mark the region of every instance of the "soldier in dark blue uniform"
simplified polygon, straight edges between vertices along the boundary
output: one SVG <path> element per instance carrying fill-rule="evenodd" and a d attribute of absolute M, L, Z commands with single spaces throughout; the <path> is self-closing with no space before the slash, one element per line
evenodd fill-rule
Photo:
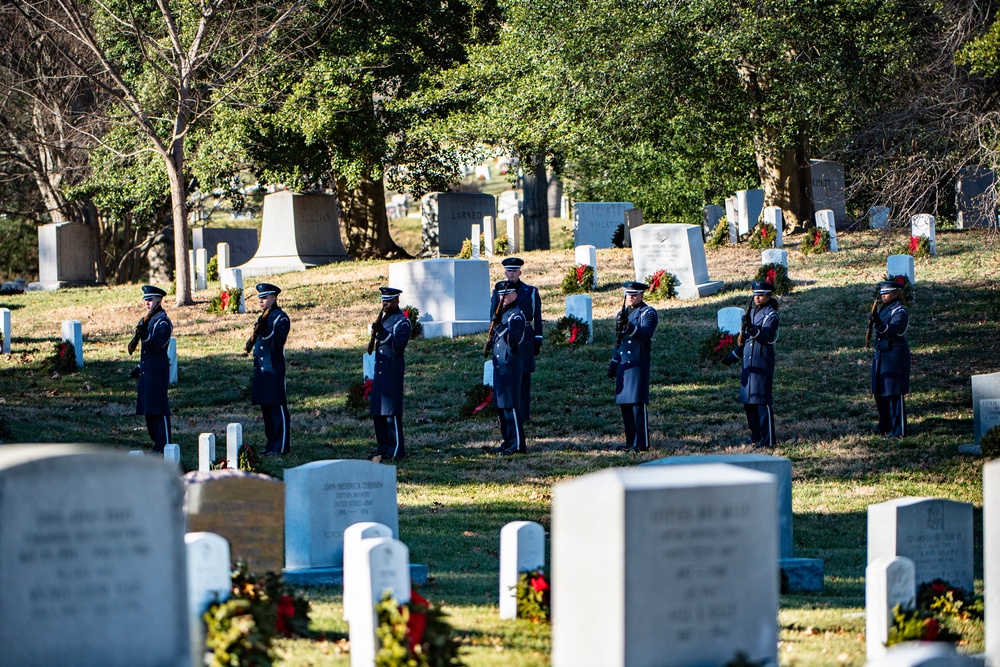
<path fill-rule="evenodd" d="M 405 457 L 404 439 L 402 422 L 405 363 L 404 352 L 411 335 L 411 323 L 399 306 L 400 288 L 380 287 L 382 310 L 372 328 L 375 364 L 370 395 L 370 412 L 373 418 L 377 447 L 376 453 L 369 459 L 400 459 Z"/>
<path fill-rule="evenodd" d="M 508 281 L 499 281 L 495 287 L 499 300 L 499 312 L 495 312 L 486 349 L 492 354 L 493 370 L 493 405 L 497 408 L 502 439 L 499 455 L 503 456 L 526 453 L 523 435 L 523 423 L 521 415 L 521 393 L 522 372 L 521 343 L 526 334 L 525 317 L 516 302 L 516 286 Z"/>
<path fill-rule="evenodd" d="M 264 455 L 282 455 L 290 452 L 290 414 L 287 406 L 286 383 L 286 365 L 284 355 L 284 346 L 290 330 L 290 321 L 288 316 L 275 302 L 282 289 L 270 283 L 258 283 L 256 289 L 262 314 L 258 318 L 251 336 L 245 344 L 246 353 L 253 352 L 254 368 L 251 398 L 253 404 L 261 407 L 267 444 L 264 451 Z"/>
<path fill-rule="evenodd" d="M 905 335 L 908 327 L 908 314 L 902 295 L 900 285 L 892 281 L 883 281 L 878 284 L 879 296 L 882 305 L 870 315 L 869 328 L 875 333 L 874 350 L 871 374 L 871 391 L 875 398 L 879 419 L 876 432 L 889 437 L 902 437 L 906 435 L 906 416 L 904 396 L 909 392 L 911 355 Z"/>
<path fill-rule="evenodd" d="M 519 347 L 522 364 L 522 374 L 520 394 L 522 424 L 530 421 L 531 413 L 530 407 L 531 397 L 531 375 L 536 369 L 536 358 L 540 353 L 544 338 L 540 298 L 537 288 L 520 281 L 524 260 L 516 257 L 508 257 L 501 262 L 504 267 L 507 281 L 514 286 L 516 294 L 516 303 L 525 318 L 525 334 Z M 491 297 L 490 313 L 495 313 L 499 300 L 498 292 L 494 290 Z M 524 430 L 521 434 L 520 450 L 525 450 Z"/>
<path fill-rule="evenodd" d="M 170 367 L 168 348 L 172 332 L 172 324 L 161 304 L 166 291 L 151 285 L 143 285 L 142 297 L 147 313 L 136 326 L 134 337 L 128 345 L 128 353 L 132 354 L 137 344 L 141 344 L 139 365 L 132 371 L 131 376 L 138 379 L 136 414 L 145 416 L 147 428 L 155 452 L 162 452 L 170 440 L 170 410 L 168 398 L 168 390 Z"/>
<path fill-rule="evenodd" d="M 649 394 L 651 363 L 651 344 L 658 322 L 658 315 L 654 308 L 643 302 L 643 292 L 649 288 L 645 283 L 632 281 L 623 283 L 625 294 L 624 304 L 616 319 L 616 345 L 608 375 L 615 378 L 615 402 L 620 406 L 625 430 L 625 445 L 616 449 L 631 452 L 647 451 L 650 447 L 649 440 L 647 406 L 649 402 Z"/>
<path fill-rule="evenodd" d="M 751 436 L 749 443 L 756 447 L 771 447 L 775 444 L 772 389 L 775 365 L 775 355 L 774 344 L 777 339 L 779 322 L 777 301 L 772 297 L 775 288 L 769 281 L 752 281 L 752 300 L 743 319 L 738 347 L 723 359 L 723 363 L 728 366 L 742 359 L 739 401 L 744 405 Z"/>

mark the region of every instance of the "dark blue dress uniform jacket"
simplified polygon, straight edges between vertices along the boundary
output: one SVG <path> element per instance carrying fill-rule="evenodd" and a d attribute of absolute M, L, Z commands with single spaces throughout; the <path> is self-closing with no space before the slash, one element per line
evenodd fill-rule
<path fill-rule="evenodd" d="M 411 334 L 411 325 L 408 318 L 400 311 L 385 318 L 382 324 L 384 331 L 376 336 L 376 347 L 374 351 L 375 363 L 374 374 L 370 396 L 370 413 L 376 416 L 403 416 L 403 387 L 405 367 L 404 352 Z"/>
<path fill-rule="evenodd" d="M 644 303 L 628 314 L 625 335 L 614 352 L 613 359 L 618 361 L 616 377 L 615 398 L 616 404 L 649 404 L 650 371 L 651 367 L 651 344 L 658 321 L 656 309 Z"/>
<path fill-rule="evenodd" d="M 172 332 L 172 324 L 165 311 L 159 310 L 148 322 L 145 334 L 141 339 L 136 415 L 171 415 L 168 399 L 168 389 L 170 365 L 168 355 L 168 347 Z"/>
<path fill-rule="evenodd" d="M 908 325 L 908 311 L 898 300 L 880 308 L 874 328 L 875 335 L 871 391 L 875 396 L 889 396 L 904 395 L 909 392 L 911 355 L 905 336 Z"/>
<path fill-rule="evenodd" d="M 283 405 L 287 403 L 286 390 L 286 364 L 283 350 L 290 328 L 290 321 L 286 312 L 274 305 L 269 313 L 263 330 L 255 342 L 253 350 L 254 360 L 254 371 L 251 397 L 253 405 Z"/>
<path fill-rule="evenodd" d="M 526 330 L 524 314 L 515 304 L 501 314 L 501 323 L 495 327 L 493 335 L 492 357 L 493 363 L 493 404 L 498 409 L 509 409 L 520 408 L 520 393 L 522 370 L 522 360 L 520 348 Z"/>
<path fill-rule="evenodd" d="M 740 402 L 744 404 L 769 405 L 773 403 L 772 389 L 775 365 L 775 356 L 774 343 L 778 336 L 779 317 L 777 312 L 769 303 L 760 308 L 754 308 L 750 320 L 757 329 L 756 335 L 745 334 L 743 349 L 735 352 L 742 357 L 742 369 L 741 373 Z"/>
<path fill-rule="evenodd" d="M 536 369 L 536 364 L 534 352 L 535 345 L 541 345 L 544 339 L 540 297 L 537 288 L 519 281 L 517 286 L 515 303 L 522 312 L 526 327 L 525 334 L 519 346 L 522 362 L 522 374 L 533 373 Z M 490 314 L 495 313 L 500 299 L 495 289 L 491 297 Z"/>

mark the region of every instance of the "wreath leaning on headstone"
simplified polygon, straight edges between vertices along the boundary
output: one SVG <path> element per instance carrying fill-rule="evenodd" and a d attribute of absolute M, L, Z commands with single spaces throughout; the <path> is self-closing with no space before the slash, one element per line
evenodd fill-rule
<path fill-rule="evenodd" d="M 475 417 L 487 416 L 487 408 L 491 405 L 493 398 L 493 387 L 478 383 L 468 389 L 465 394 L 465 401 L 459 409 L 459 415 L 466 418 Z"/>
<path fill-rule="evenodd" d="M 704 243 L 706 248 L 717 248 L 726 246 L 729 242 L 729 225 L 726 216 L 722 216 L 716 225 L 711 231 Z"/>
<path fill-rule="evenodd" d="M 720 329 L 703 340 L 700 347 L 700 358 L 707 361 L 715 362 L 719 362 L 737 347 L 737 336 Z"/>
<path fill-rule="evenodd" d="M 571 294 L 589 292 L 593 290 L 594 278 L 594 267 L 585 264 L 581 264 L 569 268 L 564 277 L 561 285 L 563 294 Z"/>
<path fill-rule="evenodd" d="M 54 344 L 53 351 L 46 361 L 46 366 L 50 371 L 59 372 L 72 372 L 78 369 L 76 362 L 75 346 L 71 342 L 65 341 L 61 341 Z"/>
<path fill-rule="evenodd" d="M 375 633 L 380 647 L 375 656 L 375 667 L 457 667 L 464 664 L 459 657 L 459 643 L 445 613 L 425 599 L 414 590 L 409 603 L 400 605 L 388 591 L 375 606 L 377 621 Z"/>
<path fill-rule="evenodd" d="M 749 235 L 747 240 L 748 246 L 752 249 L 765 249 L 774 247 L 776 242 L 776 231 L 775 226 L 768 223 L 761 223 L 756 226 Z"/>
<path fill-rule="evenodd" d="M 903 274 L 896 276 L 891 276 L 887 274 L 883 280 L 895 282 L 901 286 L 901 295 L 906 304 L 912 303 L 914 299 L 914 288 L 907 275 Z M 874 300 L 879 301 L 879 289 L 876 284 L 873 295 Z"/>
<path fill-rule="evenodd" d="M 515 589 L 517 604 L 517 617 L 535 622 L 551 622 L 551 585 L 543 570 L 538 569 L 520 573 Z"/>
<path fill-rule="evenodd" d="M 891 248 L 889 255 L 898 254 L 909 254 L 916 258 L 927 257 L 931 256 L 931 250 L 929 238 L 922 236 L 911 236 L 908 242 L 901 243 Z"/>
<path fill-rule="evenodd" d="M 207 313 L 238 314 L 239 312 L 240 299 L 242 295 L 242 290 L 236 288 L 222 289 L 217 296 L 213 297 L 207 309 Z"/>
<path fill-rule="evenodd" d="M 800 251 L 805 254 L 819 254 L 829 251 L 830 247 L 830 236 L 828 231 L 824 229 L 814 229 L 806 234 L 801 243 L 800 247 Z"/>
<path fill-rule="evenodd" d="M 677 280 L 676 276 L 661 269 L 650 276 L 646 277 L 645 281 L 649 288 L 647 293 L 653 297 L 671 299 L 676 297 L 676 288 Z"/>
<path fill-rule="evenodd" d="M 788 272 L 786 267 L 779 263 L 769 263 L 760 267 L 755 276 L 754 280 L 766 280 L 774 286 L 776 295 L 785 295 L 791 292 L 793 284 L 788 277 Z"/>
<path fill-rule="evenodd" d="M 554 328 L 550 330 L 547 337 L 550 343 L 554 346 L 578 346 L 586 344 L 590 336 L 590 326 L 580 318 L 570 315 L 561 318 L 556 322 Z"/>
<path fill-rule="evenodd" d="M 411 328 L 411 338 L 416 338 L 422 336 L 423 329 L 419 320 L 420 312 L 416 307 L 407 305 L 402 307 L 401 311 L 405 317 L 409 320 Z"/>

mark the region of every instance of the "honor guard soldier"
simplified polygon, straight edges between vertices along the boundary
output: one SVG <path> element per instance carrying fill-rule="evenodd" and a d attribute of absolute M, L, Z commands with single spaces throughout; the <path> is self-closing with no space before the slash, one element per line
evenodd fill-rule
<path fill-rule="evenodd" d="M 635 452 L 646 451 L 650 448 L 649 439 L 647 405 L 649 401 L 649 394 L 651 363 L 651 344 L 658 322 L 657 310 L 643 302 L 643 292 L 649 288 L 645 283 L 632 281 L 623 283 L 624 293 L 623 307 L 616 317 L 616 344 L 608 375 L 615 380 L 615 402 L 620 406 L 625 430 L 625 445 L 617 448 L 621 451 Z"/>
<path fill-rule="evenodd" d="M 521 402 L 521 415 L 522 423 L 529 423 L 531 415 L 530 404 L 531 400 L 531 375 L 536 369 L 536 358 L 540 353 L 544 338 L 540 298 L 537 288 L 520 281 L 524 260 L 516 257 L 508 257 L 501 262 L 504 268 L 507 281 L 515 287 L 516 303 L 524 316 L 526 328 L 524 337 L 519 347 L 522 361 Z M 491 313 L 495 312 L 500 297 L 495 289 L 491 297 Z M 520 448 L 524 449 L 524 434 L 522 430 Z"/>
<path fill-rule="evenodd" d="M 134 335 L 127 347 L 129 355 L 134 353 L 136 346 L 141 344 L 139 365 L 131 372 L 131 376 L 138 379 L 136 414 L 145 416 L 147 428 L 155 452 L 162 452 L 170 440 L 170 410 L 168 398 L 168 389 L 170 370 L 168 351 L 169 342 L 172 335 L 172 324 L 161 304 L 166 291 L 151 285 L 144 285 L 142 299 L 147 312 L 136 326 Z"/>
<path fill-rule="evenodd" d="M 263 455 L 282 455 L 290 452 L 290 414 L 287 406 L 286 383 L 286 368 L 284 348 L 290 329 L 290 318 L 275 302 L 282 289 L 270 283 L 258 283 L 256 287 L 261 313 L 245 346 L 245 351 L 253 354 L 254 367 L 251 397 L 253 405 L 258 405 L 261 409 L 267 443 Z"/>
<path fill-rule="evenodd" d="M 723 359 L 723 363 L 728 366 L 742 359 L 739 400 L 744 405 L 751 436 L 748 443 L 756 447 L 771 447 L 775 444 L 772 389 L 775 365 L 775 355 L 774 344 L 777 339 L 779 322 L 777 301 L 772 297 L 775 288 L 769 281 L 752 281 L 752 295 L 743 318 L 736 349 Z"/>
<path fill-rule="evenodd" d="M 499 455 L 504 456 L 526 453 L 521 412 L 521 396 L 522 368 L 521 345 L 526 333 L 525 317 L 516 302 L 517 296 L 515 284 L 507 280 L 496 283 L 495 291 L 499 298 L 495 308 L 484 353 L 492 356 L 493 374 L 493 405 L 497 408 L 502 439 Z"/>
<path fill-rule="evenodd" d="M 407 316 L 400 310 L 399 303 L 400 288 L 380 287 L 382 308 L 372 328 L 371 338 L 368 351 L 374 354 L 375 361 L 370 396 L 370 412 L 373 418 L 377 447 L 376 453 L 368 458 L 377 461 L 401 459 L 405 457 L 404 437 L 402 423 L 405 364 L 404 353 L 411 335 L 411 324 Z"/>
<path fill-rule="evenodd" d="M 866 343 L 870 341 L 872 332 L 874 332 L 874 351 L 871 374 L 871 391 L 874 396 L 879 417 L 876 433 L 891 437 L 902 437 L 906 435 L 906 417 L 904 396 L 909 392 L 911 355 L 905 335 L 908 327 L 908 314 L 900 285 L 893 281 L 878 282 L 878 295 L 870 313 Z"/>

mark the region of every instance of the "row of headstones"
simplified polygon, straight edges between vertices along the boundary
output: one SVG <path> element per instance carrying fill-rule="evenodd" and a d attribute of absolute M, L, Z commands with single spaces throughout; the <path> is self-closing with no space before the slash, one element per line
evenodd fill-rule
<path fill-rule="evenodd" d="M 495 247 L 496 235 L 494 219 L 492 216 L 484 216 L 482 224 L 475 224 L 471 225 L 470 237 L 472 250 L 472 256 L 475 260 L 480 258 L 480 247 L 478 240 L 482 235 L 483 241 L 483 247 L 486 257 L 492 257 L 495 253 Z M 513 212 L 508 214 L 506 218 L 506 224 L 508 244 L 507 255 L 513 255 L 521 252 L 520 233 L 520 213 Z"/>
<path fill-rule="evenodd" d="M 242 425 L 238 423 L 229 423 L 226 430 L 226 469 L 235 470 L 239 469 L 238 460 L 239 450 L 243 442 Z M 198 471 L 207 472 L 212 470 L 212 466 L 216 461 L 216 436 L 212 433 L 201 433 L 198 439 Z M 180 466 L 180 445 L 176 443 L 168 443 L 164 448 L 163 458 Z M 145 455 L 141 450 L 134 450 L 129 452 L 130 455 Z"/>

